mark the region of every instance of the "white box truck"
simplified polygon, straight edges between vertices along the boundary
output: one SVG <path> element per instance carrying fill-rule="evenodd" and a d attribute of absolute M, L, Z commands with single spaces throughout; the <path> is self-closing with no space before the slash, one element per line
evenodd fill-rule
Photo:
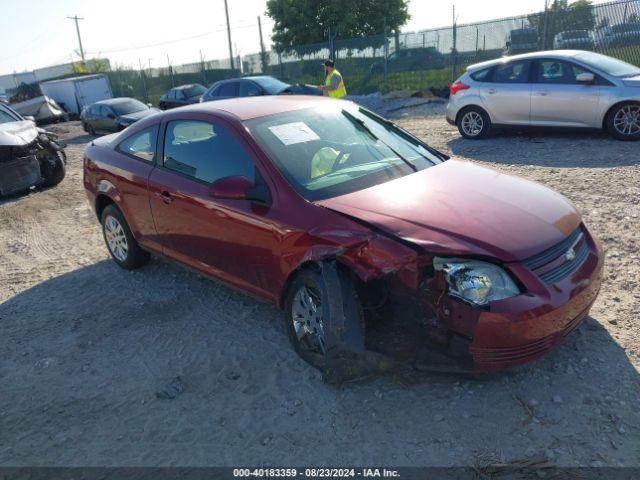
<path fill-rule="evenodd" d="M 43 94 L 48 96 L 54 100 L 69 113 L 78 115 L 84 107 L 98 101 L 114 97 L 113 96 L 108 78 L 104 75 L 100 74 L 81 76 L 49 81 L 40 83 L 40 88 Z"/>

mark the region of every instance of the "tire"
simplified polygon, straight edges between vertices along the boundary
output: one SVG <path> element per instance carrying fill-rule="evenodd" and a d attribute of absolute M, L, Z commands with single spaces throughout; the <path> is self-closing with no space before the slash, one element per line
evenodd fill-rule
<path fill-rule="evenodd" d="M 97 135 L 95 130 L 93 126 L 91 124 L 87 124 L 87 131 L 90 135 L 95 136 Z"/>
<path fill-rule="evenodd" d="M 85 132 L 89 133 L 88 127 L 86 123 L 84 122 L 82 122 L 82 127 Z"/>
<path fill-rule="evenodd" d="M 293 280 L 289 287 L 285 301 L 285 319 L 288 336 L 295 351 L 301 358 L 314 367 L 322 370 L 327 366 L 326 345 L 326 338 L 335 333 L 328 330 L 336 322 L 323 318 L 329 314 L 327 286 L 321 272 L 317 269 L 306 268 L 300 271 Z M 342 309 L 347 322 L 351 320 L 359 329 L 364 336 L 364 316 L 362 306 L 351 279 L 343 270 L 337 270 L 338 277 L 342 293 L 343 303 Z M 314 331 L 320 330 L 322 338 L 318 338 Z M 309 313 L 306 318 L 302 318 L 303 311 Z"/>
<path fill-rule="evenodd" d="M 606 124 L 607 130 L 611 136 L 619 140 L 628 141 L 635 141 L 640 140 L 640 103 L 634 102 L 628 102 L 615 106 L 607 115 Z"/>
<path fill-rule="evenodd" d="M 489 134 L 491 130 L 491 121 L 487 113 L 479 107 L 472 106 L 464 109 L 459 113 L 456 124 L 461 135 L 465 138 L 475 140 L 486 138 Z"/>
<path fill-rule="evenodd" d="M 46 188 L 52 187 L 58 185 L 64 179 L 66 172 L 65 164 L 60 154 L 57 152 L 55 162 L 53 166 L 45 169 L 44 175 L 44 179 L 43 186 Z"/>
<path fill-rule="evenodd" d="M 140 267 L 149 262 L 150 255 L 140 247 L 134 238 L 128 225 L 124 217 L 119 209 L 114 204 L 110 204 L 102 211 L 101 220 L 103 235 L 107 248 L 113 259 L 121 268 L 128 270 L 132 270 Z"/>

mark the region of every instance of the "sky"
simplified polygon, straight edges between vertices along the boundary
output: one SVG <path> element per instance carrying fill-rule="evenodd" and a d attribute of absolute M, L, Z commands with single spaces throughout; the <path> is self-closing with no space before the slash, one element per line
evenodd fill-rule
<path fill-rule="evenodd" d="M 26 71 L 79 59 L 77 37 L 74 22 L 66 17 L 76 15 L 84 18 L 79 25 L 86 58 L 105 57 L 110 59 L 111 65 L 165 67 L 170 62 L 174 65 L 199 61 L 201 54 L 205 60 L 228 58 L 228 47 L 224 8 L 224 0 L 184 0 L 179 2 L 138 0 L 0 0 L 0 74 Z M 544 9 L 544 0 L 409 0 L 409 9 L 411 19 L 402 31 L 413 31 L 450 25 L 452 20 L 452 8 L 455 3 L 458 23 L 466 23 L 529 13 Z M 266 0 L 228 0 L 234 54 L 244 55 L 258 52 L 260 48 L 257 16 L 261 16 L 265 47 L 269 48 L 273 23 L 265 13 Z"/>

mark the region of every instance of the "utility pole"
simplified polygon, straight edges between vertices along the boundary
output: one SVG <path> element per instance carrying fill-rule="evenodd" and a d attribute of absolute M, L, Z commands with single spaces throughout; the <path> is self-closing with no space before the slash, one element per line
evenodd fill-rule
<path fill-rule="evenodd" d="M 229 18 L 228 7 L 227 0 L 224 0 L 226 20 L 227 24 L 228 41 L 229 51 L 230 66 L 231 70 L 234 70 L 234 62 L 231 37 L 231 32 Z"/>
<path fill-rule="evenodd" d="M 267 61 L 265 49 L 263 39 L 263 37 L 261 25 L 261 18 L 259 15 L 257 18 L 258 22 L 260 42 L 261 55 L 261 59 L 262 73 L 265 74 L 267 73 Z"/>
<path fill-rule="evenodd" d="M 83 17 L 79 17 L 76 15 L 72 17 L 67 17 L 67 18 L 75 21 L 75 23 L 77 34 L 79 45 L 80 54 L 83 64 L 85 61 L 85 54 L 84 52 L 79 29 L 78 20 L 84 20 L 84 18 Z"/>

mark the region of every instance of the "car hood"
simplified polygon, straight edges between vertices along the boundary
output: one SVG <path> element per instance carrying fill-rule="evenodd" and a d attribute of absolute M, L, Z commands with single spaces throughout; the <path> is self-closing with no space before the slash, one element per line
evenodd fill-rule
<path fill-rule="evenodd" d="M 3 123 L 0 124 L 0 146 L 23 146 L 28 144 L 35 140 L 39 132 L 37 128 L 33 122 L 28 120 L 22 120 L 24 121 L 19 121 Z"/>
<path fill-rule="evenodd" d="M 624 78 L 623 81 L 624 85 L 630 87 L 640 87 L 640 75 L 628 78 Z"/>
<path fill-rule="evenodd" d="M 566 198 L 541 184 L 505 174 L 470 162 L 452 159 L 425 170 L 360 191 L 314 203 L 365 222 L 377 228 L 436 254 L 490 256 L 505 262 L 521 260 L 537 253 L 561 241 L 581 223 L 580 215 Z"/>
<path fill-rule="evenodd" d="M 121 120 L 134 122 L 148 116 L 156 113 L 161 111 L 155 108 L 150 108 L 150 109 L 138 111 L 130 114 L 124 115 L 117 117 Z"/>

